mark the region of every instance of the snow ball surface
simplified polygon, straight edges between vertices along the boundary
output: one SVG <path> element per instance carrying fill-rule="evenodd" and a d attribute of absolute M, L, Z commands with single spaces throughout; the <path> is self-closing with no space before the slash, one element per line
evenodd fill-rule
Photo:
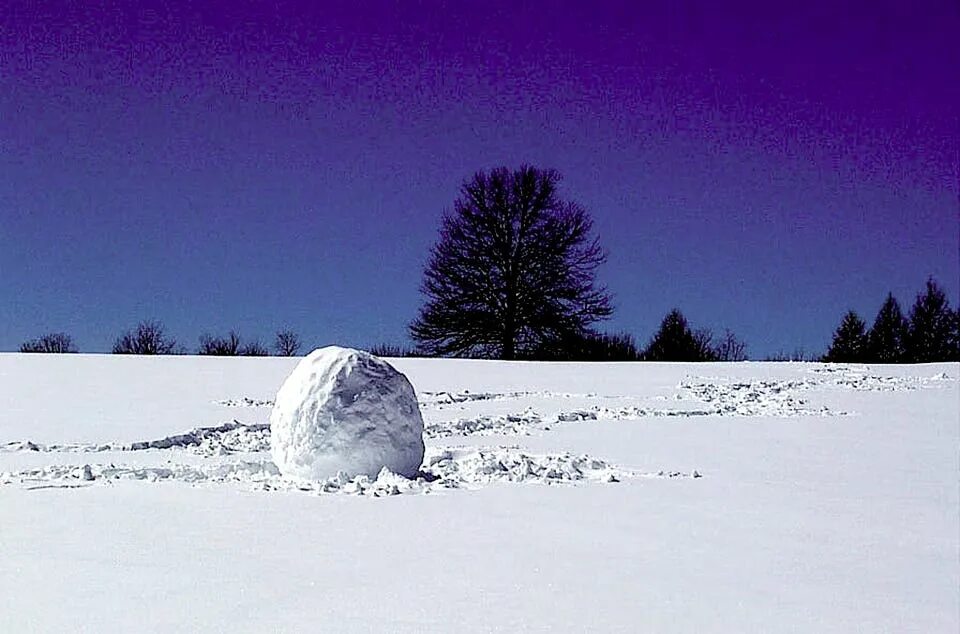
<path fill-rule="evenodd" d="M 383 468 L 405 477 L 416 477 L 424 457 L 423 423 L 414 389 L 406 377 L 386 362 L 366 352 L 353 349 L 332 346 L 315 350 L 301 361 L 279 389 L 270 418 L 271 436 L 270 440 L 272 459 L 283 476 L 313 481 L 320 481 L 342 474 L 348 477 L 364 475 L 375 479 Z"/>

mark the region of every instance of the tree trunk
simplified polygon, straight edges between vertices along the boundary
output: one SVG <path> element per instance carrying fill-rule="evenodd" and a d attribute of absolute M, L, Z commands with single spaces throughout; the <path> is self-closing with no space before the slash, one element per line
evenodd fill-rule
<path fill-rule="evenodd" d="M 504 331 L 502 345 L 502 351 L 501 355 L 504 360 L 513 360 L 515 357 L 515 345 L 513 332 Z"/>

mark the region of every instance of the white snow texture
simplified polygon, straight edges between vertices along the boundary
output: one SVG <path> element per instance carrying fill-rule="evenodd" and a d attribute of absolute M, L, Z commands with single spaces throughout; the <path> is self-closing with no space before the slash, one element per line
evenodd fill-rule
<path fill-rule="evenodd" d="M 315 350 L 301 361 L 279 389 L 270 417 L 272 458 L 283 476 L 313 481 L 322 481 L 340 474 L 349 477 L 364 475 L 375 479 L 383 468 L 409 478 L 416 477 L 424 457 L 423 422 L 413 387 L 405 376 L 383 360 L 360 350 L 331 346 Z"/>

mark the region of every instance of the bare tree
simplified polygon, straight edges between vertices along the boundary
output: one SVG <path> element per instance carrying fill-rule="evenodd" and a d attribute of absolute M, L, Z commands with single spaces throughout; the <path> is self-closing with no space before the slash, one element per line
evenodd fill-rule
<path fill-rule="evenodd" d="M 25 353 L 77 353 L 78 351 L 71 337 L 65 333 L 50 333 L 37 338 L 23 343 L 20 347 L 20 352 Z"/>
<path fill-rule="evenodd" d="M 608 291 L 595 283 L 595 271 L 607 257 L 592 233 L 592 222 L 586 210 L 574 202 L 561 200 L 556 190 L 561 176 L 555 171 L 523 166 L 513 171 L 501 166 L 489 173 L 480 172 L 464 184 L 451 212 L 443 214 L 439 237 L 426 268 L 421 289 L 427 301 L 409 330 L 423 352 L 431 356 L 483 356 L 510 359 L 520 357 L 544 342 L 584 333 L 592 323 L 609 317 L 613 309 Z"/>
<path fill-rule="evenodd" d="M 301 340 L 297 334 L 290 330 L 282 330 L 277 332 L 274 347 L 278 356 L 296 356 L 301 347 Z"/>
<path fill-rule="evenodd" d="M 175 354 L 178 350 L 176 341 L 166 335 L 163 325 L 157 321 L 143 321 L 134 330 L 128 331 L 115 341 L 113 348 L 113 354 L 129 354 L 152 355 Z"/>
<path fill-rule="evenodd" d="M 699 328 L 693 332 L 693 337 L 696 344 L 698 361 L 717 361 L 715 346 L 713 342 L 713 332 L 707 328 Z"/>
<path fill-rule="evenodd" d="M 217 337 L 206 334 L 200 336 L 198 352 L 199 355 L 223 356 L 239 356 L 241 352 L 241 341 L 239 335 L 234 331 L 230 331 L 226 337 Z"/>
<path fill-rule="evenodd" d="M 730 362 L 736 362 L 747 360 L 746 348 L 746 344 L 741 340 L 730 330 L 726 329 L 723 336 L 713 348 L 714 356 L 717 361 Z"/>
<path fill-rule="evenodd" d="M 255 340 L 246 344 L 240 349 L 240 356 L 269 356 L 269 350 L 257 340 Z"/>
<path fill-rule="evenodd" d="M 417 349 L 398 345 L 388 344 L 377 344 L 369 348 L 370 354 L 379 357 L 399 358 L 404 357 L 416 357 L 423 356 Z"/>
<path fill-rule="evenodd" d="M 792 353 L 787 353 L 781 350 L 773 354 L 768 355 L 762 360 L 770 362 L 814 362 L 823 360 L 823 355 L 816 353 L 808 352 L 802 347 L 796 347 Z"/>

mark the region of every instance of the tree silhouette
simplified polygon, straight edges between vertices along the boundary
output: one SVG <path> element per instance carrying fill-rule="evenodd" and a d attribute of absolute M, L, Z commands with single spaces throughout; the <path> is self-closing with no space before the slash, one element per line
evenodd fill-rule
<path fill-rule="evenodd" d="M 205 334 L 200 337 L 197 354 L 207 356 L 269 356 L 269 350 L 257 340 L 244 344 L 236 331 L 231 330 L 225 337 L 218 337 Z"/>
<path fill-rule="evenodd" d="M 128 331 L 115 341 L 113 348 L 113 354 L 129 354 L 152 355 L 173 354 L 177 352 L 177 345 L 174 339 L 167 337 L 162 323 L 155 321 L 143 321 L 134 330 Z"/>
<path fill-rule="evenodd" d="M 78 351 L 71 337 L 65 333 L 50 333 L 37 338 L 23 343 L 20 347 L 20 352 L 25 353 L 77 353 Z"/>
<path fill-rule="evenodd" d="M 555 171 L 523 166 L 516 170 L 500 167 L 489 173 L 480 172 L 464 184 L 451 212 L 443 214 L 439 238 L 431 252 L 421 288 L 427 300 L 409 331 L 424 353 L 434 356 L 480 356 L 510 359 L 521 357 L 543 343 L 585 333 L 590 325 L 612 314 L 611 300 L 605 288 L 595 284 L 595 272 L 606 256 L 592 232 L 592 222 L 586 210 L 574 202 L 561 200 L 556 190 L 561 176 Z"/>
<path fill-rule="evenodd" d="M 243 345 L 240 350 L 240 356 L 255 356 L 260 357 L 265 356 L 269 356 L 269 351 L 267 347 L 262 344 L 257 340 L 253 341 Z"/>
<path fill-rule="evenodd" d="M 277 332 L 274 345 L 275 352 L 280 356 L 296 356 L 301 347 L 301 340 L 297 334 L 290 330 L 282 330 Z"/>
<path fill-rule="evenodd" d="M 653 336 L 644 353 L 644 359 L 648 361 L 660 361 L 693 362 L 715 360 L 710 344 L 712 338 L 707 331 L 699 331 L 695 333 L 691 330 L 686 319 L 678 309 L 673 309 L 664 318 L 657 333 Z"/>
<path fill-rule="evenodd" d="M 418 357 L 424 356 L 421 352 L 416 349 L 405 346 L 386 343 L 380 343 L 372 346 L 368 349 L 369 353 L 375 356 L 385 358 Z"/>
<path fill-rule="evenodd" d="M 717 361 L 730 362 L 736 362 L 747 360 L 746 348 L 746 344 L 735 335 L 731 330 L 727 329 L 721 339 L 713 348 L 713 355 Z"/>
<path fill-rule="evenodd" d="M 900 363 L 904 361 L 905 355 L 905 348 L 908 331 L 908 323 L 901 310 L 899 303 L 891 292 L 887 297 L 877 315 L 873 325 L 868 334 L 867 353 L 865 360 L 876 363 Z"/>
<path fill-rule="evenodd" d="M 931 277 L 926 283 L 925 291 L 918 295 L 910 313 L 906 350 L 906 355 L 909 361 L 915 363 L 960 360 L 960 351 L 957 346 L 957 320 L 954 312 L 950 309 L 949 302 L 944 292 Z"/>
<path fill-rule="evenodd" d="M 231 330 L 225 337 L 217 337 L 206 334 L 201 336 L 199 342 L 198 355 L 220 356 L 239 356 L 241 353 L 241 341 L 239 336 L 236 332 Z"/>
<path fill-rule="evenodd" d="M 840 325 L 834 333 L 831 345 L 824 357 L 824 361 L 828 362 L 851 363 L 860 363 L 865 361 L 867 350 L 867 338 L 864 322 L 855 311 L 849 311 L 844 317 Z"/>
<path fill-rule="evenodd" d="M 613 334 L 589 332 L 583 335 L 578 335 L 559 340 L 546 342 L 530 352 L 525 358 L 532 360 L 555 361 L 638 361 L 642 359 L 642 354 L 638 349 L 632 336 L 626 333 Z"/>
<path fill-rule="evenodd" d="M 953 312 L 952 329 L 951 327 L 952 335 L 949 348 L 950 352 L 949 361 L 960 361 L 960 307 L 957 307 Z"/>
<path fill-rule="evenodd" d="M 693 337 L 697 347 L 697 361 L 716 361 L 715 346 L 713 342 L 713 334 L 711 330 L 707 328 L 699 328 L 693 332 Z"/>

